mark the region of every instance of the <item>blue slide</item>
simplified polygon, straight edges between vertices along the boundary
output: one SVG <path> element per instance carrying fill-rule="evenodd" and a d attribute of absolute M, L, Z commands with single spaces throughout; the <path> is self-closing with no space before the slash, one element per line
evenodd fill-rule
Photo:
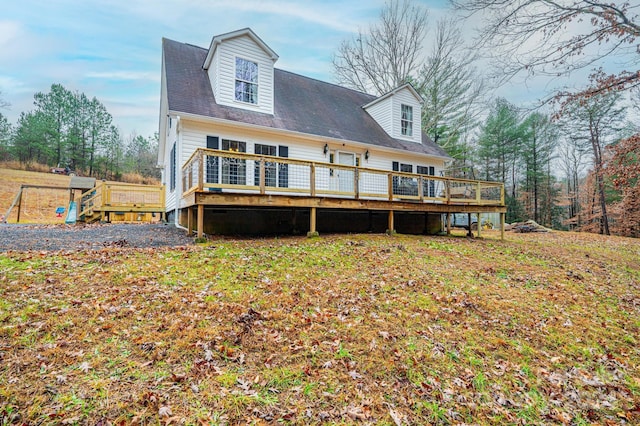
<path fill-rule="evenodd" d="M 71 201 L 69 205 L 68 211 L 65 222 L 67 224 L 74 224 L 76 223 L 77 213 L 77 208 L 76 203 L 75 201 Z"/>

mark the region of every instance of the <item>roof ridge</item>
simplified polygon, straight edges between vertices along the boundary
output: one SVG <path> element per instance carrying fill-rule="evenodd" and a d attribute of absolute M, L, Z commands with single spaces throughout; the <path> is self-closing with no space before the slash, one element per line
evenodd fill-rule
<path fill-rule="evenodd" d="M 304 75 L 291 71 L 276 67 L 274 67 L 274 70 L 292 75 L 309 80 L 317 81 L 317 82 L 336 87 L 345 90 L 368 96 L 375 100 L 378 96 L 359 90 L 351 88 L 341 85 L 337 83 L 330 82 L 317 78 Z M 190 43 L 173 40 L 166 37 L 162 37 L 163 41 L 168 41 L 188 46 L 199 49 L 204 51 L 208 51 L 208 49 L 200 46 L 195 45 Z"/>
<path fill-rule="evenodd" d="M 354 92 L 374 98 L 377 96 L 355 89 L 343 86 L 339 84 L 322 80 L 321 79 L 307 76 L 290 71 L 275 67 L 274 66 L 274 70 L 294 75 L 303 78 L 316 81 L 325 84 L 337 87 L 338 88 Z"/>

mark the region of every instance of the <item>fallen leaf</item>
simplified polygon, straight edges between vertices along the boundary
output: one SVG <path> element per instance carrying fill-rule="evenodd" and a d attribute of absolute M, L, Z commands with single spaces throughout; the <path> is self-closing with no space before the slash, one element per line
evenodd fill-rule
<path fill-rule="evenodd" d="M 168 406 L 161 406 L 158 411 L 158 415 L 161 417 L 169 417 L 172 415 L 172 411 L 170 407 Z"/>
<path fill-rule="evenodd" d="M 397 426 L 401 426 L 403 418 L 401 414 L 396 411 L 392 408 L 390 408 L 389 411 L 389 413 L 391 417 L 396 425 Z"/>

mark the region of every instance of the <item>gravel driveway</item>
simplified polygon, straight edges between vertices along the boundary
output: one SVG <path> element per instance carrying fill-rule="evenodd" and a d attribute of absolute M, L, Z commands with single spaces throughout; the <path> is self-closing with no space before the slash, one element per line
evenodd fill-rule
<path fill-rule="evenodd" d="M 160 224 L 111 224 L 71 225 L 32 225 L 0 224 L 0 252 L 12 250 L 19 251 L 35 250 L 40 251 L 69 250 L 96 250 L 107 247 L 122 247 L 141 248 L 168 247 L 190 245 L 194 243 L 194 238 L 186 236 L 186 232 L 172 225 Z"/>

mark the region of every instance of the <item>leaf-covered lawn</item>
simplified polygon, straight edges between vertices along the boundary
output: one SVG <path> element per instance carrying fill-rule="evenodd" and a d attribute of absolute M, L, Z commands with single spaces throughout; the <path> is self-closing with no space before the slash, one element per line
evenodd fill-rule
<path fill-rule="evenodd" d="M 484 239 L 408 236 L 358 235 L 257 240 L 222 239 L 187 249 L 157 250 L 107 249 L 98 252 L 0 254 L 0 417 L 3 423 L 154 424 L 449 424 L 639 424 L 640 417 L 640 241 L 569 233 L 509 235 L 502 243 L 493 232 Z"/>

